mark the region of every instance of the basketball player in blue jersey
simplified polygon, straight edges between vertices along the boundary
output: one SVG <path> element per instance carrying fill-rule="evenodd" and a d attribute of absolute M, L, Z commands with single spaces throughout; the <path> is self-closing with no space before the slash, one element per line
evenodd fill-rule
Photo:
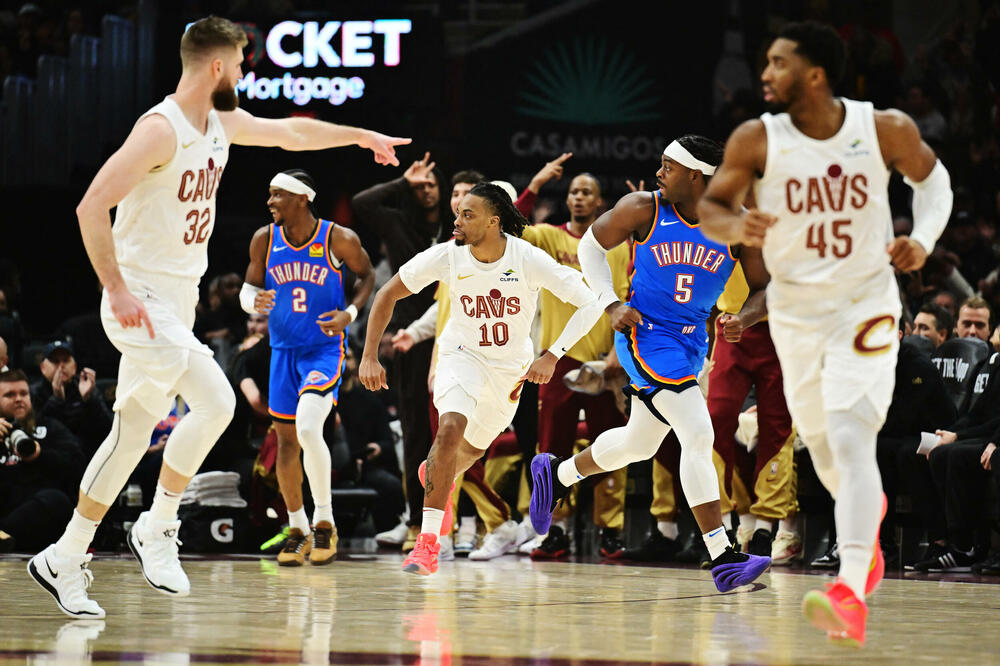
<path fill-rule="evenodd" d="M 696 381 L 708 348 L 707 323 L 711 308 L 723 290 L 737 260 L 741 261 L 753 294 L 746 308 L 762 313 L 761 301 L 768 279 L 759 250 L 717 243 L 702 235 L 694 208 L 722 155 L 722 147 L 705 137 L 686 135 L 665 148 L 657 178 L 659 191 L 629 193 L 591 226 L 579 244 L 579 259 L 586 279 L 612 320 L 618 357 L 630 380 L 631 410 L 627 425 L 603 432 L 590 447 L 566 461 L 550 454 L 539 454 L 532 460 L 533 489 L 530 510 L 535 530 L 545 533 L 556 505 L 574 483 L 588 476 L 612 471 L 653 456 L 672 426 L 682 446 L 680 481 L 712 559 L 712 575 L 721 593 L 752 582 L 770 566 L 770 558 L 734 552 L 724 528 L 720 509 L 719 480 L 712 461 L 714 433 L 706 402 Z M 615 294 L 606 252 L 631 238 L 634 242 L 629 301 L 622 304 Z"/>
<path fill-rule="evenodd" d="M 289 514 L 289 535 L 277 561 L 284 566 L 303 566 L 306 556 L 313 565 L 330 563 L 336 555 L 337 536 L 331 506 L 331 456 L 323 435 L 324 424 L 337 399 L 346 352 L 347 328 L 371 295 L 375 278 L 371 264 L 355 233 L 332 222 L 315 217 L 311 204 L 316 194 L 312 179 L 304 171 L 292 170 L 277 174 L 270 183 L 268 205 L 275 222 L 256 231 L 250 245 L 250 261 L 240 299 L 245 311 L 269 313 L 269 336 L 272 349 L 269 385 L 269 408 L 278 438 L 277 480 Z M 346 307 L 342 268 L 345 264 L 359 279 L 352 304 Z M 315 506 L 312 532 L 304 509 L 302 493 L 303 465 Z M 298 462 L 301 448 L 303 463 Z"/>

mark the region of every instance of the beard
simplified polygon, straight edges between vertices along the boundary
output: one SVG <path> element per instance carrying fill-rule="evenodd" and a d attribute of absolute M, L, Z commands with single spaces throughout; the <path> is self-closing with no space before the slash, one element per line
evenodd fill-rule
<path fill-rule="evenodd" d="M 235 91 L 235 85 L 228 85 L 228 82 L 223 81 L 219 88 L 215 89 L 212 93 L 211 99 L 212 99 L 213 108 L 219 111 L 233 111 L 238 107 L 239 99 Z"/>
<path fill-rule="evenodd" d="M 786 112 L 790 104 L 788 101 L 775 100 L 765 104 L 766 108 L 769 113 L 776 114 Z"/>
<path fill-rule="evenodd" d="M 455 240 L 455 245 L 458 246 L 463 246 L 466 244 L 466 240 L 464 237 L 458 238 L 460 237 L 456 237 Z"/>

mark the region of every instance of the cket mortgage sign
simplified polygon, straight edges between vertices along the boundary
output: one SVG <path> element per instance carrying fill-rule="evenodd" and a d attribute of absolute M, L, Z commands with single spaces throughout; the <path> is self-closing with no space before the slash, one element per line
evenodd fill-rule
<path fill-rule="evenodd" d="M 401 61 L 403 36 L 412 32 L 411 19 L 380 19 L 318 22 L 283 21 L 270 28 L 265 37 L 260 29 L 253 25 L 242 24 L 255 43 L 263 37 L 263 51 L 259 42 L 252 44 L 251 68 L 259 58 L 265 71 L 286 70 L 280 75 L 264 76 L 252 71 L 239 80 L 235 89 L 241 98 L 249 100 L 273 100 L 284 98 L 301 107 L 313 100 L 325 100 L 337 107 L 349 100 L 359 99 L 364 95 L 366 83 L 363 77 L 352 73 L 330 76 L 314 76 L 327 70 L 396 67 Z"/>

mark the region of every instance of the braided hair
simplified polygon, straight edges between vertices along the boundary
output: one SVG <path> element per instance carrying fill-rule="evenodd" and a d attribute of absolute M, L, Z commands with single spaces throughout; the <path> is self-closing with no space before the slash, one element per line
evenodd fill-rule
<path fill-rule="evenodd" d="M 499 216 L 501 230 L 505 233 L 520 238 L 524 228 L 528 223 L 524 216 L 518 211 L 510 197 L 501 187 L 488 182 L 476 184 L 468 193 L 477 196 L 485 200 L 493 215 Z"/>

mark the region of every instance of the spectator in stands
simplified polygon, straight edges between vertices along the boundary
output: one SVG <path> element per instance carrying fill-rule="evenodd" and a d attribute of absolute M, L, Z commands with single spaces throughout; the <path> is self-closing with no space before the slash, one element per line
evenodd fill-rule
<path fill-rule="evenodd" d="M 927 93 L 927 88 L 925 84 L 917 82 L 910 85 L 907 94 L 906 103 L 904 108 L 912 117 L 925 141 L 934 145 L 940 145 L 946 137 L 948 129 L 947 122 L 944 116 L 934 105 Z"/>
<path fill-rule="evenodd" d="M 951 292 L 945 291 L 941 291 L 934 295 L 930 302 L 943 308 L 953 320 L 957 314 L 957 301 L 955 297 Z"/>
<path fill-rule="evenodd" d="M 948 337 L 953 325 L 952 318 L 945 309 L 935 303 L 931 302 L 924 305 L 914 319 L 913 334 L 927 338 L 932 342 L 935 348 L 939 347 Z"/>
<path fill-rule="evenodd" d="M 422 159 L 413 162 L 399 179 L 373 186 L 355 195 L 352 206 L 358 225 L 374 232 L 385 245 L 392 271 L 397 273 L 401 266 L 419 252 L 451 237 L 453 225 L 448 199 L 441 196 L 440 185 L 446 181 L 427 152 Z M 428 411 L 429 397 L 427 379 L 430 368 L 433 341 L 427 340 L 413 346 L 407 353 L 393 355 L 389 369 L 389 383 L 406 399 L 399 402 L 399 415 L 403 434 L 405 485 L 410 512 L 410 528 L 403 546 L 404 551 L 411 549 L 416 539 L 423 510 L 423 491 L 417 476 L 418 465 L 427 457 L 431 443 L 431 429 Z M 429 285 L 424 290 L 399 302 L 388 330 L 402 330 L 421 316 L 432 304 L 435 285 Z"/>
<path fill-rule="evenodd" d="M 194 334 L 215 350 L 217 362 L 225 369 L 230 366 L 236 347 L 245 336 L 247 316 L 239 304 L 239 294 L 242 284 L 242 278 L 236 273 L 228 273 L 212 278 L 209 285 L 208 309 L 200 309 L 194 328 Z"/>
<path fill-rule="evenodd" d="M 41 548 L 59 536 L 71 516 L 85 462 L 77 440 L 62 423 L 33 411 L 27 377 L 20 369 L 0 373 L 0 442 L 8 442 L 8 446 L 0 445 L 0 455 L 6 459 L 0 463 L 0 530 L 12 536 L 21 550 L 31 551 Z"/>
<path fill-rule="evenodd" d="M 9 366 L 16 368 L 21 366 L 21 359 L 25 337 L 18 313 L 9 308 L 6 292 L 0 288 L 0 337 L 4 338 L 8 346 Z"/>
<path fill-rule="evenodd" d="M 972 297 L 964 301 L 960 306 L 955 328 L 956 338 L 975 337 L 988 342 L 991 329 L 991 312 L 989 304 L 980 297 Z"/>
<path fill-rule="evenodd" d="M 0 339 L 0 372 L 4 372 L 8 370 L 7 364 L 8 362 L 8 353 L 7 344 L 1 336 Z"/>
<path fill-rule="evenodd" d="M 51 343 L 45 348 L 40 365 L 42 379 L 33 386 L 32 399 L 40 415 L 57 420 L 69 429 L 80 441 L 88 459 L 111 431 L 113 416 L 109 407 L 96 387 L 96 372 L 87 366 L 78 371 L 73 348 L 68 342 L 58 340 Z"/>
<path fill-rule="evenodd" d="M 357 361 L 354 351 L 348 348 L 337 410 L 346 436 L 350 452 L 350 470 L 342 470 L 344 476 L 355 479 L 356 485 L 373 488 L 379 494 L 372 513 L 377 531 L 382 532 L 395 526 L 405 507 L 405 502 L 399 464 L 395 453 L 393 436 L 389 426 L 388 414 L 380 399 L 373 393 L 364 389 L 357 378 Z"/>

